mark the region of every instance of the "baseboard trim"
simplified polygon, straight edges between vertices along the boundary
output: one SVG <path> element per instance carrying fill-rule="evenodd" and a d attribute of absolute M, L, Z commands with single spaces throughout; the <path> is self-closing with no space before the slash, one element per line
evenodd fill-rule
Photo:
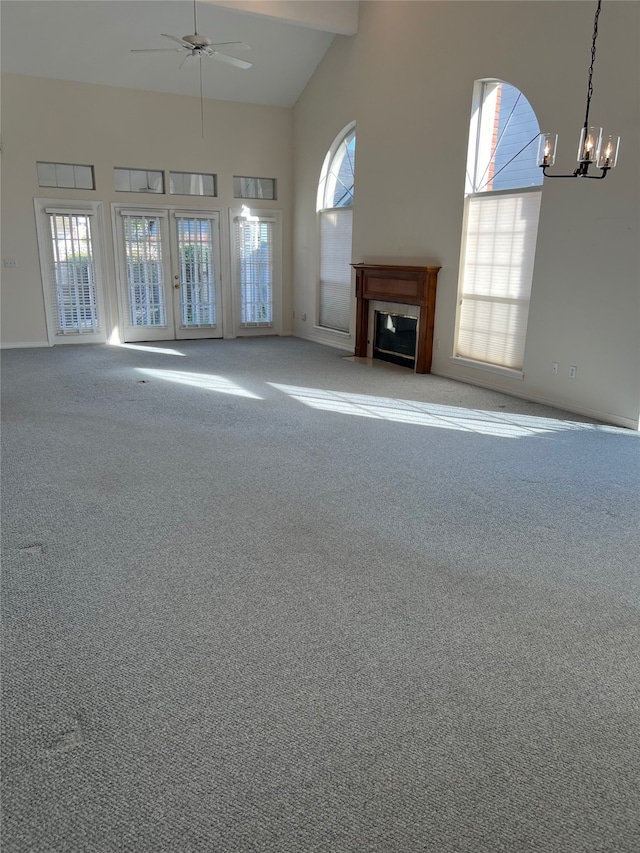
<path fill-rule="evenodd" d="M 640 428 L 640 422 L 621 416 L 606 412 L 555 400 L 522 392 L 519 388 L 507 389 L 502 386 L 488 382 L 475 382 L 448 372 L 432 370 L 432 374 L 467 384 L 537 403 L 552 408 L 578 415 L 582 415 L 607 424 L 618 426 L 638 432 Z"/>
<path fill-rule="evenodd" d="M 0 349 L 23 348 L 50 347 L 50 346 L 48 341 L 40 341 L 36 342 L 0 342 Z"/>
<path fill-rule="evenodd" d="M 315 336 L 301 334 L 297 331 L 293 333 L 294 337 L 321 345 L 326 346 L 346 352 L 353 355 L 354 351 L 353 343 L 346 345 L 340 342 L 332 340 L 321 339 Z"/>

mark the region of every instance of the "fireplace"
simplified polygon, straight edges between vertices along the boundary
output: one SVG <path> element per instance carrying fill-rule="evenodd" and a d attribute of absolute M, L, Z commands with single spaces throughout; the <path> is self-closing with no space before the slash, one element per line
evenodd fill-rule
<path fill-rule="evenodd" d="M 375 338 L 376 324 L 375 314 L 384 312 L 410 318 L 417 316 L 414 355 L 414 370 L 418 373 L 429 373 L 431 368 L 437 277 L 440 266 L 423 267 L 358 263 L 352 265 L 356 271 L 356 289 L 357 307 L 355 356 L 368 357 L 372 342 Z M 386 303 L 379 307 L 375 303 Z"/>
<path fill-rule="evenodd" d="M 372 357 L 408 368 L 415 369 L 417 318 L 401 314 L 381 311 L 375 311 L 374 333 L 372 345 Z"/>

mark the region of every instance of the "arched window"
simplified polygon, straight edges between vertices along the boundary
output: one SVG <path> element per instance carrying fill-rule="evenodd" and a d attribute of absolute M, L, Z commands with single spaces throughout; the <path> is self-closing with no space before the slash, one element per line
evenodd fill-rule
<path fill-rule="evenodd" d="M 540 132 L 535 113 L 522 93 L 515 87 L 499 80 L 484 80 L 476 83 L 470 128 L 465 192 L 466 196 L 461 272 L 458 306 L 455 356 L 500 367 L 521 370 L 523 365 L 525 340 L 541 197 L 542 174 L 536 163 L 537 140 Z"/>
<path fill-rule="evenodd" d="M 337 138 L 325 158 L 318 187 L 317 204 L 320 220 L 320 257 L 319 308 L 318 325 L 337 331 L 348 332 L 351 308 L 352 209 L 354 196 L 355 146 L 355 124 L 351 123 Z"/>

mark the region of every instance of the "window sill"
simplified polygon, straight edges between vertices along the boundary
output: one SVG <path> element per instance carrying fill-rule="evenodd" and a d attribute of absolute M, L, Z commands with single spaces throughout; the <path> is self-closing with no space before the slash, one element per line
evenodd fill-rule
<path fill-rule="evenodd" d="M 314 325 L 313 327 L 315 331 L 326 333 L 347 339 L 349 339 L 351 336 L 350 332 L 346 332 L 339 330 L 332 329 L 328 327 L 324 327 L 319 325 Z"/>
<path fill-rule="evenodd" d="M 452 356 L 449 361 L 455 365 L 462 367 L 467 367 L 484 371 L 507 377 L 512 379 L 521 380 L 525 379 L 523 371 L 491 364 L 456 356 Z"/>

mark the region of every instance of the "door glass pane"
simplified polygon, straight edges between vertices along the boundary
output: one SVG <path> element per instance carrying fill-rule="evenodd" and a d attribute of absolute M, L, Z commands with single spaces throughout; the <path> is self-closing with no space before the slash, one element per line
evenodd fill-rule
<path fill-rule="evenodd" d="M 124 240 L 130 319 L 131 326 L 167 326 L 161 228 L 161 221 L 159 217 L 143 215 L 123 215 Z"/>
<path fill-rule="evenodd" d="M 241 307 L 241 325 L 254 325 L 271 324 L 273 319 L 272 297 L 273 289 L 273 223 L 269 221 L 254 221 L 239 219 L 236 223 L 237 262 L 239 266 L 239 272 Z"/>
<path fill-rule="evenodd" d="M 49 214 L 53 259 L 56 315 L 57 319 L 57 334 L 98 331 L 99 326 L 94 257 L 93 253 L 90 216 L 85 214 L 57 214 Z"/>
<path fill-rule="evenodd" d="M 181 322 L 183 326 L 212 326 L 216 324 L 216 276 L 214 252 L 214 229 L 215 221 L 207 218 L 198 218 L 176 217 L 181 291 Z"/>

